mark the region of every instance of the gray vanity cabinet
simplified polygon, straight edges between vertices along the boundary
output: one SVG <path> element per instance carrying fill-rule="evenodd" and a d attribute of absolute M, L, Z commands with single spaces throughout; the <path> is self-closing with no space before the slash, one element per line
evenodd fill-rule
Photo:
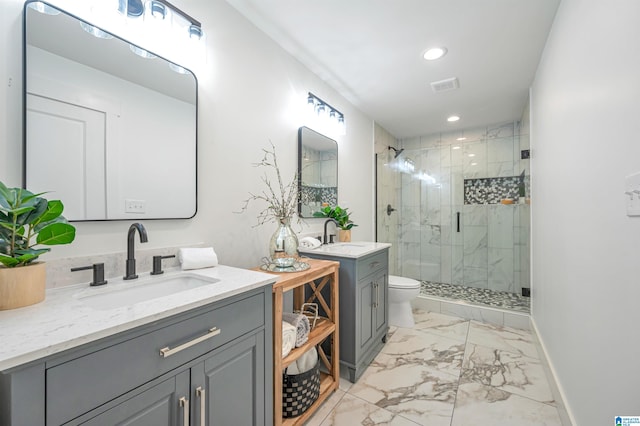
<path fill-rule="evenodd" d="M 378 337 L 382 334 L 382 339 L 386 339 L 387 319 L 387 291 L 385 282 L 388 281 L 386 269 L 364 278 L 358 282 L 357 289 L 357 297 L 360 315 L 360 321 L 359 326 L 360 328 L 359 353 L 366 353 L 368 349 Z"/>
<path fill-rule="evenodd" d="M 100 426 L 118 424 L 133 426 L 166 426 L 183 425 L 183 419 L 182 412 L 186 407 L 179 408 L 181 395 L 189 395 L 189 373 L 185 371 L 175 376 L 157 384 L 116 406 L 81 424 L 87 426 Z"/>
<path fill-rule="evenodd" d="M 347 370 L 349 381 L 355 382 L 378 353 L 386 341 L 388 326 L 388 247 L 363 256 L 356 258 L 305 250 L 304 255 L 313 258 L 340 261 L 339 277 L 340 361 L 342 368 Z"/>
<path fill-rule="evenodd" d="M 144 426 L 208 426 L 268 426 L 272 424 L 272 325 L 271 286 L 266 286 L 198 308 L 52 356 L 11 372 L 0 373 L 0 425 L 5 426 L 109 425 L 118 424 Z"/>
<path fill-rule="evenodd" d="M 191 369 L 191 387 L 195 390 L 193 412 L 194 425 L 246 425 L 263 426 L 271 423 L 271 417 L 265 418 L 265 404 L 271 404 L 271 400 L 265 401 L 265 374 L 271 374 L 271 370 L 265 371 L 265 363 L 256 361 L 265 358 L 265 339 L 264 332 L 250 337 L 224 350 L 217 352 Z"/>

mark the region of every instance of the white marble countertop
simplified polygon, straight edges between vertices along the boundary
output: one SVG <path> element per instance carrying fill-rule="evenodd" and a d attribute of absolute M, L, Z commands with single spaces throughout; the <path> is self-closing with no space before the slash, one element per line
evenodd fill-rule
<path fill-rule="evenodd" d="M 299 247 L 299 253 L 303 254 L 307 253 L 309 254 L 316 253 L 349 258 L 360 258 L 380 250 L 391 247 L 391 243 L 363 242 L 356 241 L 352 242 L 326 244 L 313 249 L 310 249 Z"/>
<path fill-rule="evenodd" d="M 107 286 L 91 287 L 87 284 L 76 285 L 49 290 L 44 301 L 36 305 L 12 310 L 0 311 L 0 372 L 56 353 L 186 311 L 254 289 L 276 282 L 277 276 L 243 269 L 220 265 L 216 267 L 184 272 L 220 280 L 214 283 L 160 297 L 150 292 L 149 299 L 139 303 L 121 306 L 109 309 L 96 309 L 81 300 L 92 292 L 103 292 L 129 285 L 135 285 L 137 280 L 124 282 L 121 278 L 109 280 Z M 167 270 L 165 274 L 158 276 L 165 278 L 182 274 L 179 269 Z M 139 280 L 153 280 L 157 278 L 146 274 L 140 274 Z"/>

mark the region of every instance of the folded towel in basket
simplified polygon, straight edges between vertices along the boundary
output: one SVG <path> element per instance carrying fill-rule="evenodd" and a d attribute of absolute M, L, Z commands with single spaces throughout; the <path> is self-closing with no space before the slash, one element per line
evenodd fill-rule
<path fill-rule="evenodd" d="M 207 247 L 205 248 L 180 248 L 178 251 L 178 259 L 181 265 L 182 270 L 187 270 L 198 269 L 217 266 L 218 264 L 218 259 L 213 247 Z"/>
<path fill-rule="evenodd" d="M 308 340 L 308 336 L 310 331 L 310 324 L 308 319 L 305 315 L 301 314 L 283 312 L 282 319 L 296 327 L 296 347 L 300 347 Z"/>
<path fill-rule="evenodd" d="M 313 347 L 300 356 L 296 361 L 289 365 L 286 371 L 286 375 L 294 375 L 301 374 L 308 371 L 312 369 L 317 365 L 318 361 L 318 353 L 316 348 Z"/>
<path fill-rule="evenodd" d="M 291 350 L 295 347 L 297 332 L 296 327 L 286 321 L 282 321 L 282 357 L 287 356 Z"/>

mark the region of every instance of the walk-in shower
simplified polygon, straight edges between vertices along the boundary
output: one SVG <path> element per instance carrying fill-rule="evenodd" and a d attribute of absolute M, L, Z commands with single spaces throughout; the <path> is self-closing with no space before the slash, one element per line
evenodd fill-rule
<path fill-rule="evenodd" d="M 520 295 L 529 288 L 529 183 L 529 161 L 521 151 L 528 149 L 528 135 L 521 134 L 519 123 L 465 131 L 466 137 L 461 137 L 461 132 L 398 140 L 395 148 L 391 147 L 377 154 L 377 241 L 392 243 L 390 258 L 390 273 L 420 280 L 423 284 L 423 291 L 456 298 L 463 297 L 465 288 L 472 302 L 527 311 L 528 300 Z"/>

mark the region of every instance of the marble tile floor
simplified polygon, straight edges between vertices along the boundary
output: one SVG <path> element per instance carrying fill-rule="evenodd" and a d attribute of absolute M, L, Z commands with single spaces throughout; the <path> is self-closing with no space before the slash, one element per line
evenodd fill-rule
<path fill-rule="evenodd" d="M 473 305 L 486 306 L 526 313 L 530 313 L 530 298 L 522 296 L 518 294 L 487 289 L 441 283 L 421 281 L 421 294 L 426 296 L 435 297 L 448 300 L 461 300 Z"/>
<path fill-rule="evenodd" d="M 487 324 L 415 308 L 416 325 L 412 328 L 392 328 L 386 345 L 355 384 L 341 379 L 340 387 L 307 422 L 306 426 L 352 426 L 356 425 L 379 426 L 383 425 L 404 426 L 490 426 L 507 424 L 522 426 L 562 426 L 561 419 L 535 345 L 535 339 L 529 331 Z"/>

